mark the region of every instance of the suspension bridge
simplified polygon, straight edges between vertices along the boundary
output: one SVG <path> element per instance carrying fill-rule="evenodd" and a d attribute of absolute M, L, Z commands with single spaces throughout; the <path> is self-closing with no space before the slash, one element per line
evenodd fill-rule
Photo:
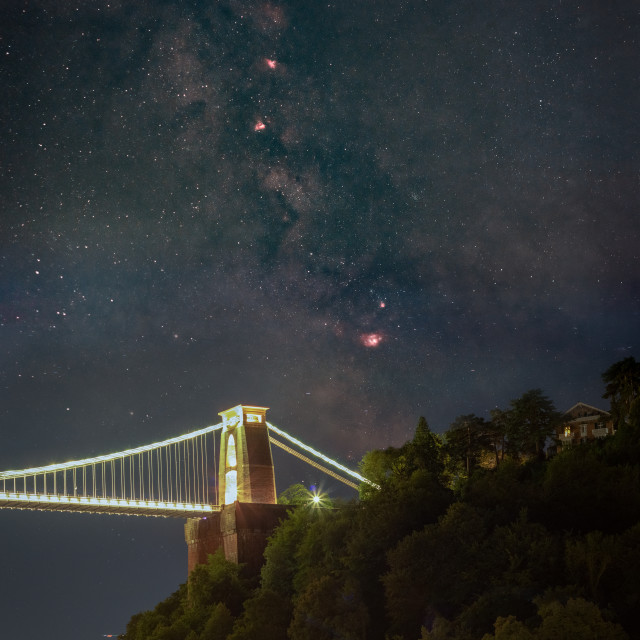
<path fill-rule="evenodd" d="M 239 405 L 220 414 L 223 418 L 221 422 L 176 437 L 135 448 L 95 457 L 38 467 L 0 472 L 0 508 L 183 518 L 205 518 L 238 501 L 273 505 L 276 501 L 271 445 L 278 447 L 356 490 L 359 483 L 373 484 L 358 473 L 347 468 L 266 421 L 266 408 Z"/>

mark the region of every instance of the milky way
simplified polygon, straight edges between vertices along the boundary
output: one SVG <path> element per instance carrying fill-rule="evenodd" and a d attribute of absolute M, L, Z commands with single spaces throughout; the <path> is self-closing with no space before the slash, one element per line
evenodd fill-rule
<path fill-rule="evenodd" d="M 19 468 L 114 451 L 173 436 L 217 421 L 217 412 L 241 403 L 269 406 L 269 420 L 328 454 L 354 466 L 368 448 L 398 445 L 411 435 L 420 414 L 439 432 L 459 414 L 483 414 L 534 387 L 541 387 L 562 410 L 580 401 L 604 407 L 600 375 L 611 363 L 637 353 L 640 310 L 638 8 L 629 0 L 611 6 L 531 3 L 357 1 L 339 4 L 246 2 L 59 2 L 5 3 L 1 27 L 0 308 L 0 372 L 3 414 L 0 469 Z M 12 637 L 92 637 L 122 631 L 128 616 L 166 596 L 184 579 L 185 546 L 177 523 L 0 511 L 0 538 L 13 554 L 0 560 L 0 574 L 16 582 L 15 594 L 2 605 L 5 633 Z M 42 617 L 26 613 L 35 582 L 43 594 Z M 283 488 L 302 473 L 283 459 L 279 484 Z"/>

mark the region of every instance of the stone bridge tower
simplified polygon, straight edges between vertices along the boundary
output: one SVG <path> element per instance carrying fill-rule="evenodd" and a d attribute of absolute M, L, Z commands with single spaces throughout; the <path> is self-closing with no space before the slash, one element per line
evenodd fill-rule
<path fill-rule="evenodd" d="M 188 547 L 188 573 L 198 564 L 207 562 L 207 555 L 222 547 L 228 560 L 247 565 L 248 571 L 257 572 L 261 566 L 267 539 L 279 522 L 285 517 L 288 507 L 283 505 L 277 505 L 274 470 L 266 418 L 267 407 L 240 405 L 219 413 L 223 420 L 218 477 L 218 489 L 221 511 L 206 518 L 188 519 L 185 525 L 185 537 Z"/>
<path fill-rule="evenodd" d="M 221 504 L 231 504 L 237 501 L 245 503 L 276 504 L 276 496 L 274 469 L 265 414 L 268 408 L 242 405 L 219 413 L 223 419 L 218 484 Z"/>

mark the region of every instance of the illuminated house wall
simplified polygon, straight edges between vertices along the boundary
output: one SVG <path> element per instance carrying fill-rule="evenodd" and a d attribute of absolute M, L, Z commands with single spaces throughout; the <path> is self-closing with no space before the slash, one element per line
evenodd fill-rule
<path fill-rule="evenodd" d="M 221 443 L 219 478 L 220 497 L 224 500 L 224 504 L 230 504 L 236 501 L 250 503 L 276 504 L 275 477 L 268 430 L 266 423 L 266 415 L 267 408 L 241 405 L 219 413 L 223 420 Z"/>
<path fill-rule="evenodd" d="M 556 437 L 561 446 L 568 446 L 614 434 L 615 429 L 609 412 L 580 402 L 575 405 L 565 412 L 561 423 L 556 429 Z"/>

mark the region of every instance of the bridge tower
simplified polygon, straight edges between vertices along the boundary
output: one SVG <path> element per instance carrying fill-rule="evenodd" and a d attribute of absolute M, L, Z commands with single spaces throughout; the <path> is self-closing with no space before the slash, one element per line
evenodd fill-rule
<path fill-rule="evenodd" d="M 239 405 L 218 414 L 223 418 L 218 485 L 221 504 L 231 504 L 237 501 L 250 503 L 273 504 L 277 502 L 276 495 L 274 469 L 265 414 L 268 408 L 243 405 Z"/>
<path fill-rule="evenodd" d="M 276 494 L 274 468 L 266 419 L 267 408 L 245 405 L 240 405 L 219 413 L 223 420 L 218 477 L 219 500 L 222 507 L 221 512 L 204 518 L 188 519 L 185 525 L 185 537 L 188 547 L 188 573 L 198 564 L 206 563 L 208 555 L 222 547 L 227 560 L 247 565 L 249 571 L 257 572 L 262 565 L 263 555 L 267 540 L 278 523 L 286 514 L 288 506 L 276 504 Z"/>

